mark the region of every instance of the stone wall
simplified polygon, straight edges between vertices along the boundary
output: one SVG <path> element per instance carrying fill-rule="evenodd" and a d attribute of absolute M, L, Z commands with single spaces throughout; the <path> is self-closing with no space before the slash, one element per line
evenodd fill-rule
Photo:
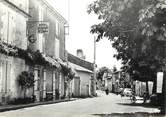
<path fill-rule="evenodd" d="M 0 96 L 1 94 L 0 103 L 2 100 L 3 95 L 5 97 L 9 97 L 11 101 L 14 98 L 19 98 L 24 96 L 23 92 L 19 86 L 17 81 L 18 77 L 21 73 L 23 71 L 27 71 L 29 70 L 29 66 L 26 65 L 24 60 L 18 58 L 10 57 L 5 56 L 7 55 L 0 54 L 0 86 L 1 84 L 0 89 Z M 28 97 L 32 96 L 33 92 L 32 88 L 27 91 L 27 95 Z"/>

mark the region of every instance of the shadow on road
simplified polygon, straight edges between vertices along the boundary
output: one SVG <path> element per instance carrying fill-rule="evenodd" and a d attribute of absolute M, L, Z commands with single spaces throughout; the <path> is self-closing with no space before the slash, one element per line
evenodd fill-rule
<path fill-rule="evenodd" d="M 154 113 L 148 114 L 150 113 L 143 113 L 140 112 L 136 113 L 119 113 L 105 114 L 93 114 L 94 116 L 99 117 L 166 117 L 166 116 L 162 115 L 158 113 Z"/>
<path fill-rule="evenodd" d="M 118 105 L 129 106 L 137 106 L 149 108 L 160 108 L 157 106 L 155 106 L 148 103 L 117 103 Z"/>

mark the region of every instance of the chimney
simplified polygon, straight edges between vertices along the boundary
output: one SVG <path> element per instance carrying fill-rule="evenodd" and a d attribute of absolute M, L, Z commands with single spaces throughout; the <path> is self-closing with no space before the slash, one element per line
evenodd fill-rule
<path fill-rule="evenodd" d="M 85 60 L 85 56 L 83 54 L 83 50 L 81 49 L 77 49 L 77 57 L 78 57 Z"/>

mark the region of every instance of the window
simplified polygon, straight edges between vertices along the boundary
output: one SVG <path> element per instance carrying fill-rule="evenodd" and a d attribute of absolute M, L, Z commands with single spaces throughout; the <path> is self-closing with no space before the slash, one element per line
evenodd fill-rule
<path fill-rule="evenodd" d="M 56 19 L 56 36 L 58 37 L 60 33 L 60 26 L 58 21 Z"/>
<path fill-rule="evenodd" d="M 13 44 L 13 40 L 15 40 L 15 13 L 9 12 L 8 13 L 8 32 L 7 41 L 9 44 Z"/>
<path fill-rule="evenodd" d="M 38 46 L 39 44 L 38 48 L 40 52 L 43 52 L 43 43 L 42 45 L 43 41 L 43 35 L 39 33 L 38 36 Z"/>
<path fill-rule="evenodd" d="M 0 28 L 0 35 L 1 37 L 0 38 L 5 42 L 7 42 L 7 36 L 8 22 L 8 15 L 7 8 L 3 5 L 0 3 L 0 8 L 1 14 L 0 15 L 1 15 L 0 19 L 0 23 L 2 24 Z"/>
<path fill-rule="evenodd" d="M 10 91 L 10 84 L 11 70 L 11 63 L 7 61 L 1 61 L 0 66 L 1 66 L 0 69 L 1 74 L 0 75 L 1 79 L 0 80 L 1 87 L 1 91 L 6 92 L 6 93 Z"/>
<path fill-rule="evenodd" d="M 39 33 L 38 36 L 38 46 L 39 44 L 38 48 L 40 52 L 45 53 L 45 38 L 42 33 Z"/>
<path fill-rule="evenodd" d="M 15 21 L 16 23 L 16 13 L 11 10 L 5 6 L 1 4 L 0 5 L 0 9 L 1 13 L 0 22 L 2 24 L 1 26 L 3 27 L 0 27 L 0 38 L 5 42 L 11 44 L 13 44 L 13 40 L 15 40 L 15 36 L 16 32 L 15 30 L 16 26 Z"/>
<path fill-rule="evenodd" d="M 55 42 L 55 57 L 58 58 L 59 58 L 59 41 L 56 37 Z"/>
<path fill-rule="evenodd" d="M 39 21 L 43 21 L 43 7 L 39 5 Z"/>

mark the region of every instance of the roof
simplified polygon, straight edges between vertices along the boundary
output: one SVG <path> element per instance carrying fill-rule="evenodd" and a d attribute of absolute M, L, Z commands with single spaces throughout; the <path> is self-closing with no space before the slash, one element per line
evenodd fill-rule
<path fill-rule="evenodd" d="M 28 13 L 22 9 L 20 8 L 12 2 L 8 0 L 1 0 L 1 2 L 5 5 L 6 5 L 11 8 L 15 11 L 20 13 L 27 18 L 30 17 L 31 17 L 29 13 Z"/>
<path fill-rule="evenodd" d="M 69 53 L 68 52 L 67 58 L 68 56 L 68 61 L 72 63 L 82 67 L 91 71 L 93 71 L 93 63 L 87 61 L 80 58 Z"/>
<path fill-rule="evenodd" d="M 50 10 L 55 14 L 53 15 L 56 15 L 60 21 L 61 21 L 65 24 L 67 24 L 67 20 L 59 13 L 58 13 L 56 9 L 55 11 L 55 8 L 46 0 L 39 0 L 42 2 L 46 5 L 49 9 Z"/>
<path fill-rule="evenodd" d="M 91 73 L 93 73 L 93 71 L 92 71 L 80 66 L 73 63 L 69 62 L 69 65 L 77 71 L 81 71 Z"/>

